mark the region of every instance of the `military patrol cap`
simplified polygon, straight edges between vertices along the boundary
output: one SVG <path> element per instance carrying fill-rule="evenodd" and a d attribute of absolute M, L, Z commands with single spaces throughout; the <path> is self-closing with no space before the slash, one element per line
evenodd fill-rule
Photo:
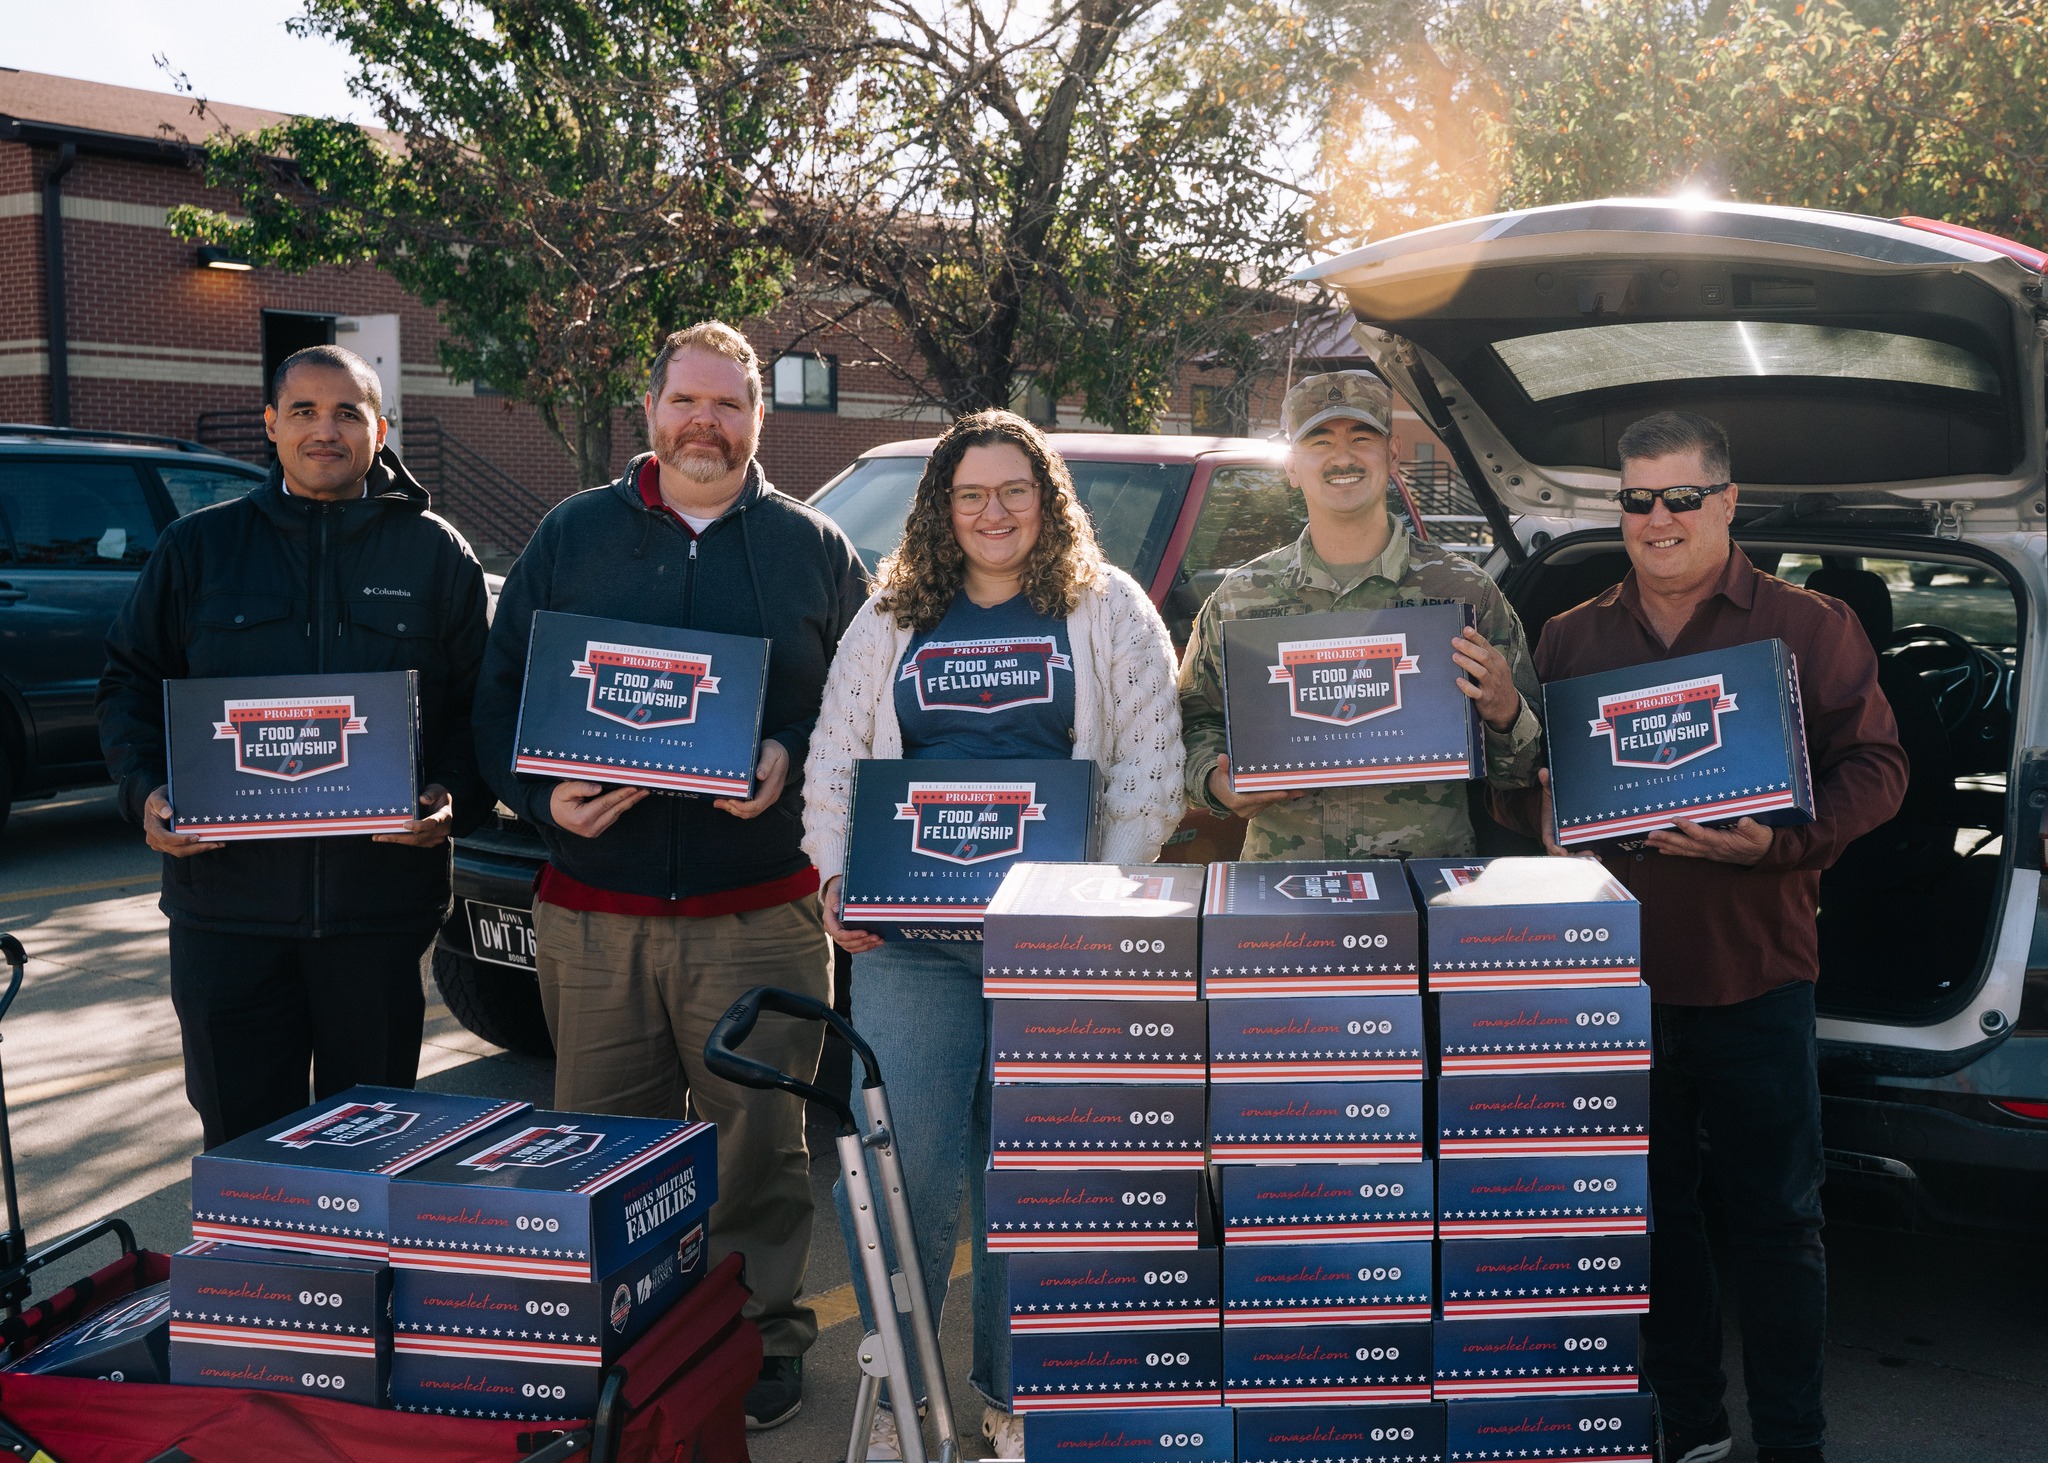
<path fill-rule="evenodd" d="M 1338 417 L 1360 420 L 1384 434 L 1390 433 L 1392 410 L 1391 389 L 1377 376 L 1365 370 L 1350 370 L 1305 376 L 1286 393 L 1282 409 L 1283 430 L 1289 442 L 1295 442 L 1315 426 Z"/>

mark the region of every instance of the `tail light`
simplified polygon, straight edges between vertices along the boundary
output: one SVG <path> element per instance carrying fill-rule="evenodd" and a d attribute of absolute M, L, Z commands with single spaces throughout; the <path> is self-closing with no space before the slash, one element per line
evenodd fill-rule
<path fill-rule="evenodd" d="M 2000 1109 L 2017 1116 L 2033 1120 L 2048 1121 L 2048 1101 L 2039 1101 L 2015 1099 L 1995 1099 L 1992 1104 Z"/>

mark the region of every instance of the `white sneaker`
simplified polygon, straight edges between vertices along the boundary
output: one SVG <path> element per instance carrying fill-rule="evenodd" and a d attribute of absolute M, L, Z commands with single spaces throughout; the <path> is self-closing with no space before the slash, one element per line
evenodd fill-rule
<path fill-rule="evenodd" d="M 993 1447 L 993 1457 L 1000 1459 L 1024 1459 L 1024 1420 L 1018 1415 L 985 1405 L 982 1426 L 983 1435 Z"/>
<path fill-rule="evenodd" d="M 870 1463 L 894 1463 L 902 1457 L 901 1444 L 893 1411 L 877 1408 L 872 1421 L 866 1456 Z"/>

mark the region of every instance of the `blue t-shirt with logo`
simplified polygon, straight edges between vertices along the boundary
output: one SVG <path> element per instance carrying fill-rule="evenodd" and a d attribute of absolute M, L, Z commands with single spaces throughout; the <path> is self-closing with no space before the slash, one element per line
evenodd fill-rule
<path fill-rule="evenodd" d="M 1073 755 L 1075 695 L 1066 620 L 1037 614 L 1024 593 L 986 609 L 973 603 L 962 589 L 937 627 L 913 638 L 899 666 L 895 686 L 895 704 L 906 759 L 980 759 L 1067 758 Z"/>

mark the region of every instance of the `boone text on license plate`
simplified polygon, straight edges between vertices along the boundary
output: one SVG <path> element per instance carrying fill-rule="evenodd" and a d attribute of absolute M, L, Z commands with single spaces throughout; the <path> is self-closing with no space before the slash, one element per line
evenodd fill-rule
<path fill-rule="evenodd" d="M 470 900 L 467 904 L 471 929 L 473 952 L 478 959 L 529 971 L 537 969 L 535 937 L 531 916 L 527 911 Z"/>

